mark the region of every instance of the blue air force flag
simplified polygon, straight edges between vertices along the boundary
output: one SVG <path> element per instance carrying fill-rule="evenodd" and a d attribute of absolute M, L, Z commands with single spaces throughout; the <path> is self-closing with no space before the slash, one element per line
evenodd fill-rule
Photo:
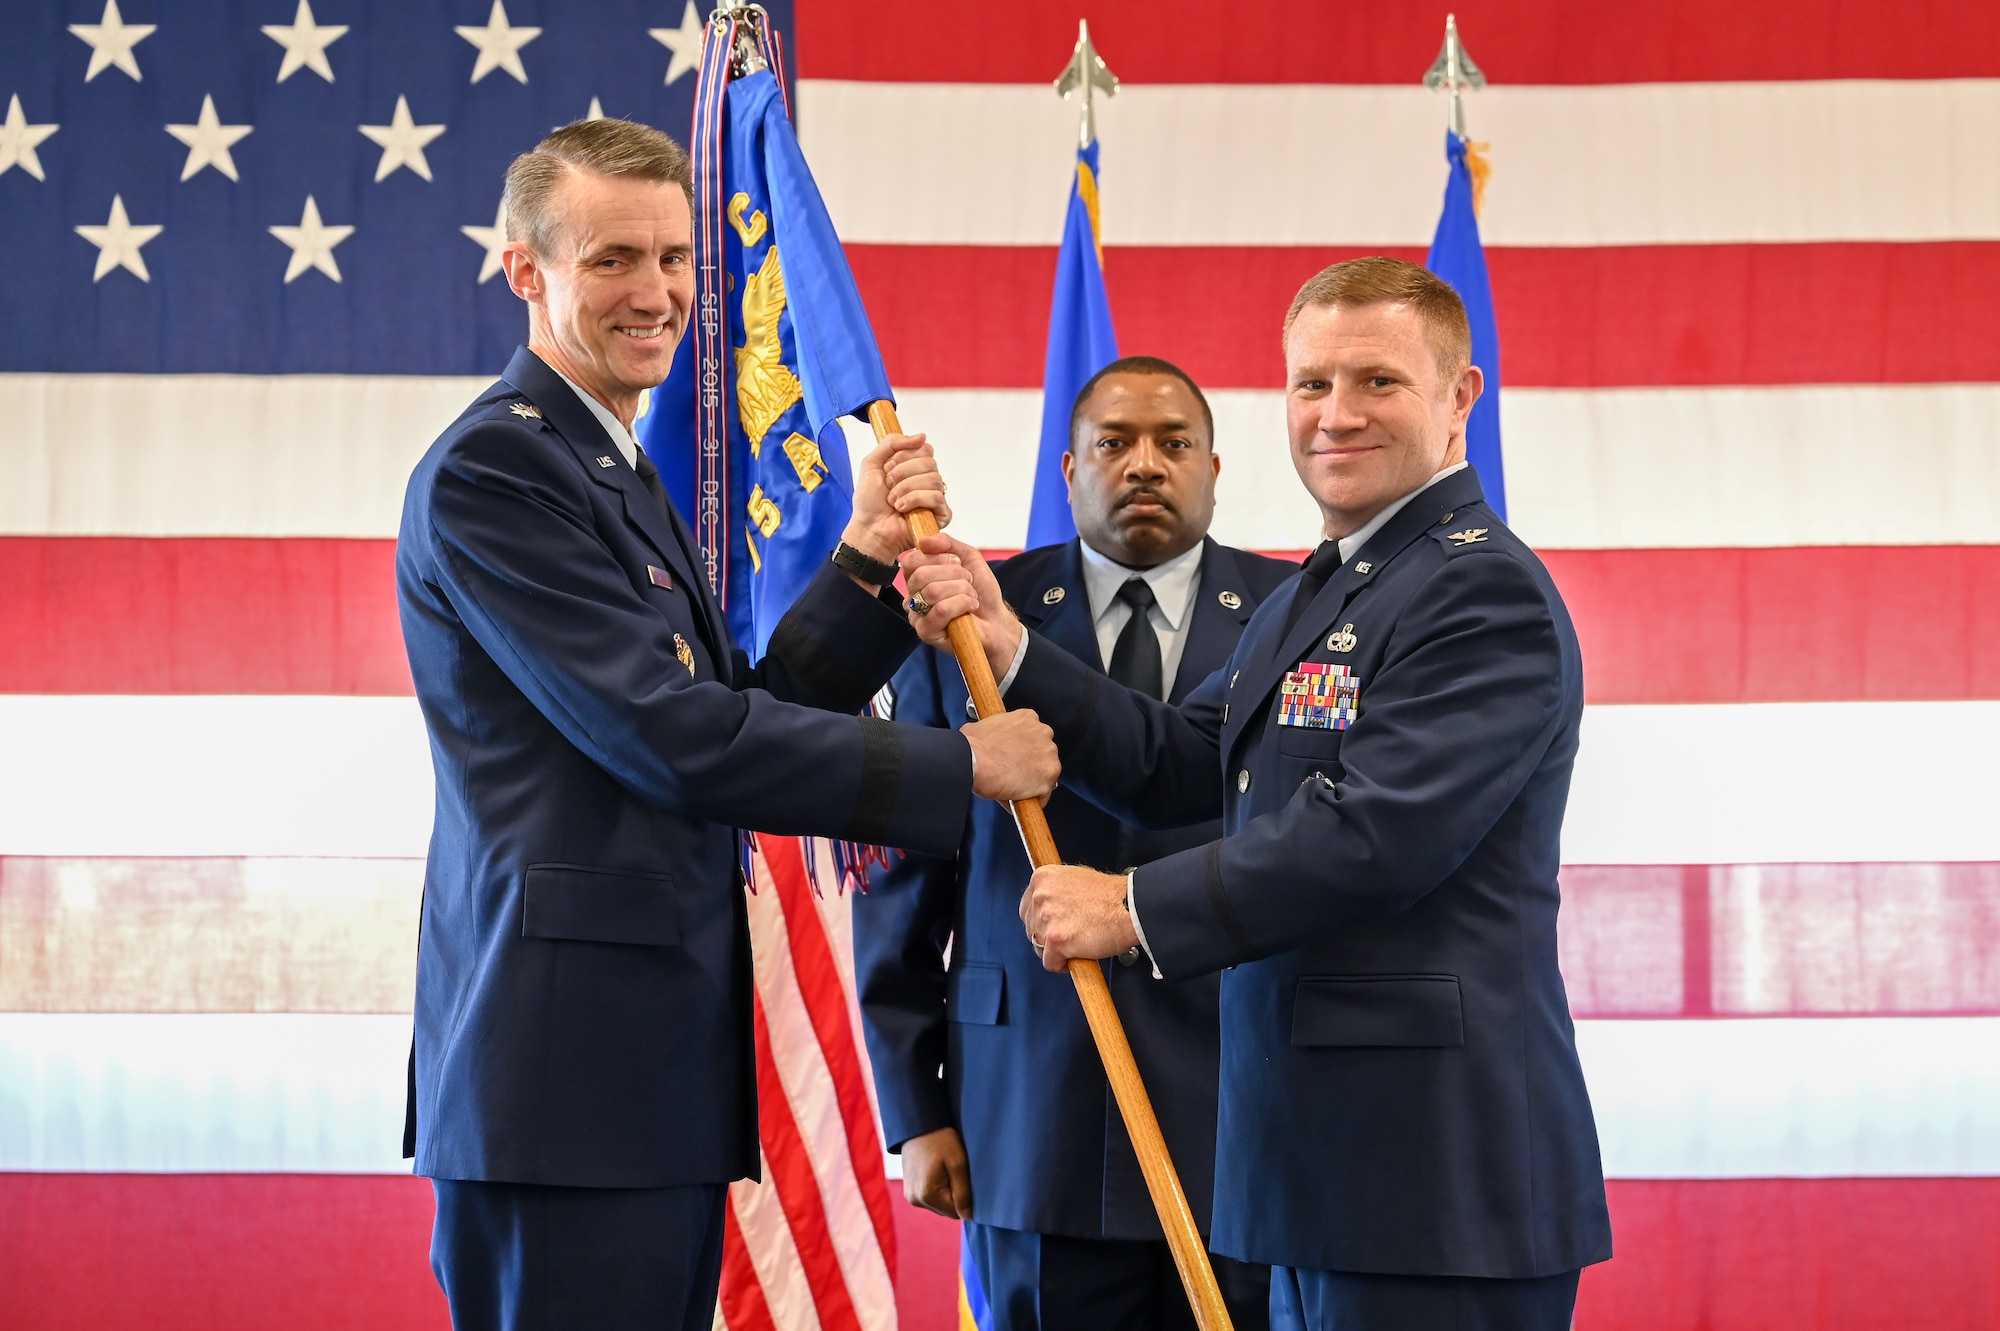
<path fill-rule="evenodd" d="M 772 47 L 764 48 L 770 67 L 733 79 L 727 75 L 737 26 L 713 24 L 705 46 L 694 124 L 697 293 L 692 335 L 644 423 L 644 445 L 693 523 L 713 585 L 738 640 L 760 657 L 777 622 L 827 558 L 852 514 L 852 472 L 840 418 L 891 397 L 886 372 L 837 236 L 796 141 Z"/>
<path fill-rule="evenodd" d="M 1478 472 L 1489 504 L 1504 520 L 1506 513 L 1499 410 L 1501 379 L 1500 352 L 1492 298 L 1476 215 L 1474 165 L 1467 142 L 1447 129 L 1449 171 L 1443 208 L 1425 266 L 1456 289 L 1465 305 L 1471 330 L 1472 362 L 1482 370 L 1485 390 L 1473 410 L 1467 429 L 1467 458 Z"/>
<path fill-rule="evenodd" d="M 1042 426 L 1026 541 L 1027 548 L 1068 541 L 1076 535 L 1060 461 L 1069 446 L 1069 418 L 1076 393 L 1093 374 L 1119 357 L 1103 275 L 1097 180 L 1098 145 L 1095 141 L 1079 149 L 1057 266 L 1045 364 Z"/>

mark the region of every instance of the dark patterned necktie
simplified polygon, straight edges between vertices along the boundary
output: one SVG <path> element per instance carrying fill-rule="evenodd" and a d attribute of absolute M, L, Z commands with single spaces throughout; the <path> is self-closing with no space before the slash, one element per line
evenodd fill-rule
<path fill-rule="evenodd" d="M 1158 636 L 1150 621 L 1149 611 L 1156 601 L 1153 591 L 1144 578 L 1134 577 L 1123 584 L 1116 595 L 1132 609 L 1114 646 L 1109 668 L 1111 679 L 1157 699 L 1164 696 L 1162 655 Z"/>
<path fill-rule="evenodd" d="M 1323 588 L 1330 577 L 1344 562 L 1339 552 L 1339 542 L 1330 539 L 1322 542 L 1304 562 L 1302 574 L 1286 620 L 1287 631 L 1294 626 L 1307 607 Z"/>

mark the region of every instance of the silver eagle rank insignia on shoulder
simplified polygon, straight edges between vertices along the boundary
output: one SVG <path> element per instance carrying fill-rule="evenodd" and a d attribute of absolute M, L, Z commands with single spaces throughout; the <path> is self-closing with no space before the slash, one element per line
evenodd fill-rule
<path fill-rule="evenodd" d="M 510 404 L 509 410 L 520 418 L 538 420 L 542 419 L 542 414 L 538 408 L 531 403 L 523 401 Z"/>

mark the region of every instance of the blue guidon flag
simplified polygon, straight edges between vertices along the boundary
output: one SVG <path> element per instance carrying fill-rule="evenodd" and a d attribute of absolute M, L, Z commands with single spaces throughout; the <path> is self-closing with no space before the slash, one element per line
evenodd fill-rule
<path fill-rule="evenodd" d="M 760 657 L 776 624 L 827 558 L 852 514 L 852 476 L 841 416 L 864 414 L 871 403 L 892 399 L 885 369 L 843 251 L 795 137 L 779 72 L 782 54 L 775 30 L 748 9 L 722 12 L 710 25 L 703 53 L 691 145 L 696 181 L 696 300 L 690 335 L 642 427 L 642 442 L 694 526 L 711 581 L 737 639 Z"/>
<path fill-rule="evenodd" d="M 1506 506 L 1500 415 L 1501 361 L 1494 307 L 1477 217 L 1480 188 L 1488 169 L 1478 150 L 1485 145 L 1470 143 L 1448 128 L 1446 142 L 1449 170 L 1443 207 L 1425 267 L 1454 287 L 1464 303 L 1470 326 L 1473 363 L 1482 370 L 1485 388 L 1466 425 L 1467 459 L 1479 475 L 1488 504 L 1505 520 Z"/>

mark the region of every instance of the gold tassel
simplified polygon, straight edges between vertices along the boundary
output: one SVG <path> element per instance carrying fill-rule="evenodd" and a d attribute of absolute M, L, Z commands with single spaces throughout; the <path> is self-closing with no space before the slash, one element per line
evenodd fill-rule
<path fill-rule="evenodd" d="M 1473 187 L 1473 204 L 1476 217 L 1483 212 L 1483 198 L 1492 169 L 1486 154 L 1490 149 L 1490 143 L 1466 141 L 1466 160 Z"/>

